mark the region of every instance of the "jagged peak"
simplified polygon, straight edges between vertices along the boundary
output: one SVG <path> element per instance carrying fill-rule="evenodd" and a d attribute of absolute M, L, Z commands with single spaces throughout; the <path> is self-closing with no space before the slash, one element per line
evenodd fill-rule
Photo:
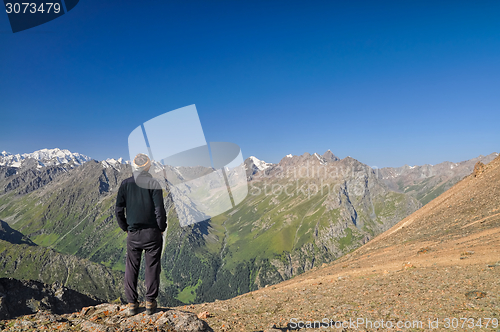
<path fill-rule="evenodd" d="M 321 156 L 328 161 L 336 161 L 341 160 L 336 156 L 334 155 L 330 149 L 329 149 Z"/>
<path fill-rule="evenodd" d="M 321 156 L 317 153 L 314 153 L 313 156 L 314 156 L 319 160 L 320 164 L 325 165 L 327 161 Z"/>

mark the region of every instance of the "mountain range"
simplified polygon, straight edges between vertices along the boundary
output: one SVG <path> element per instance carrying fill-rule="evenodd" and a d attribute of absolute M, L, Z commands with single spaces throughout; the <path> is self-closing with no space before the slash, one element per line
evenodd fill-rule
<path fill-rule="evenodd" d="M 291 330 L 321 331 L 325 330 L 360 331 L 445 331 L 449 330 L 468 331 L 499 331 L 500 321 L 500 156 L 496 158 L 487 164 L 478 161 L 472 171 L 447 191 L 369 242 L 357 249 L 330 263 L 315 267 L 296 277 L 273 286 L 264 288 L 226 300 L 193 305 L 187 308 L 192 312 L 206 311 L 210 313 L 207 322 L 216 331 L 260 331 L 275 332 Z"/>
<path fill-rule="evenodd" d="M 22 167 L 27 167 L 36 166 L 37 168 L 49 166 L 53 166 L 67 164 L 70 166 L 78 166 L 90 160 L 90 157 L 77 153 L 73 153 L 67 150 L 55 148 L 53 149 L 44 149 L 36 151 L 32 153 L 16 154 L 15 155 L 4 151 L 0 154 L 0 166 L 15 167 L 17 168 Z"/>
<path fill-rule="evenodd" d="M 439 192 L 437 188 L 457 182 L 472 162 L 466 162 L 450 175 L 447 167 L 437 167 L 428 172 L 428 167 L 385 169 L 375 170 L 350 157 L 340 159 L 328 151 L 322 155 L 306 153 L 300 156 L 287 155 L 277 164 L 267 163 L 252 157 L 245 160 L 250 195 L 235 208 L 209 220 L 186 227 L 180 227 L 171 198 L 166 192 L 164 202 L 170 215 L 162 264 L 161 303 L 170 305 L 184 303 L 203 302 L 229 298 L 289 279 L 323 264 L 328 264 L 366 243 L 420 208 L 429 196 Z M 5 242 L 0 257 L 0 265 L 10 266 L 9 270 L 1 270 L 3 274 L 21 279 L 29 278 L 50 283 L 55 281 L 42 273 L 34 273 L 45 268 L 35 257 L 34 250 L 44 251 L 44 257 L 74 257 L 80 266 L 101 266 L 102 275 L 108 275 L 114 288 L 111 292 L 107 278 L 93 280 L 92 294 L 111 302 L 120 296 L 125 254 L 125 234 L 118 228 L 114 215 L 114 203 L 119 183 L 131 174 L 130 166 L 122 160 L 96 161 L 81 155 L 54 149 L 42 154 L 36 153 L 22 159 L 5 154 L 0 171 L 0 217 L 28 243 Z M 63 285 L 73 287 L 82 279 L 92 279 L 92 275 L 78 276 L 69 272 L 58 277 Z M 85 294 L 91 294 L 81 287 L 75 289 Z M 62 152 L 68 157 L 53 157 Z M 487 162 L 492 155 L 480 159 Z"/>
<path fill-rule="evenodd" d="M 426 204 L 443 193 L 464 177 L 470 175 L 477 162 L 488 163 L 498 156 L 498 153 L 491 153 L 491 154 L 456 163 L 450 162 L 445 162 L 435 165 L 410 166 L 406 165 L 396 168 L 382 168 L 378 170 L 378 177 L 391 189 L 400 192 L 408 193 L 419 200 L 422 204 Z"/>

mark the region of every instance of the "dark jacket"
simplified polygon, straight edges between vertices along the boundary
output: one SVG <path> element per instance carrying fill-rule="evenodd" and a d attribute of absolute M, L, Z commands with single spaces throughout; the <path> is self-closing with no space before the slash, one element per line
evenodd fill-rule
<path fill-rule="evenodd" d="M 166 217 L 166 213 L 163 201 L 163 192 L 158 182 L 147 172 L 136 174 L 137 180 L 133 176 L 122 181 L 118 192 L 115 210 L 118 223 L 121 229 L 125 231 L 132 231 L 140 229 L 153 228 L 158 228 L 161 232 L 165 231 L 167 222 Z"/>

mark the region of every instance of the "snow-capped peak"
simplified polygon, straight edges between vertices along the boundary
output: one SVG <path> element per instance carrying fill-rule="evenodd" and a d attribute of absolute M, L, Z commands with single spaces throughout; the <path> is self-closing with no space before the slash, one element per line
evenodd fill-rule
<path fill-rule="evenodd" d="M 286 155 L 287 158 L 291 158 L 294 156 L 291 154 Z"/>
<path fill-rule="evenodd" d="M 267 163 L 264 161 L 260 160 L 257 158 L 253 156 L 251 156 L 249 157 L 254 164 L 260 171 L 265 169 L 271 166 L 272 165 L 271 163 Z"/>
<path fill-rule="evenodd" d="M 104 166 L 102 167 L 108 168 L 113 167 L 113 168 L 120 164 L 124 164 L 126 163 L 122 160 L 124 159 L 120 157 L 121 158 L 116 159 L 112 158 L 108 158 L 105 160 L 101 161 L 101 164 Z"/>
<path fill-rule="evenodd" d="M 123 164 L 124 162 L 123 163 L 123 158 L 121 157 L 117 159 L 111 158 L 109 158 L 105 160 L 107 163 L 115 165 L 116 164 Z"/>
<path fill-rule="evenodd" d="M 56 148 L 52 149 L 43 149 L 35 151 L 32 153 L 17 154 L 13 155 L 5 151 L 3 151 L 0 157 L 0 166 L 21 167 L 26 159 L 35 159 L 40 167 L 72 163 L 75 165 L 80 165 L 90 160 L 90 157 L 77 153 L 73 153 L 68 150 Z"/>

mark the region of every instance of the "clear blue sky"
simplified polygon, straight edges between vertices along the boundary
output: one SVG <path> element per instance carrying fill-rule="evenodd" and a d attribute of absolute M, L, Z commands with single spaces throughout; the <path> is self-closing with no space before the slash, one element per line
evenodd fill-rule
<path fill-rule="evenodd" d="M 165 112 L 196 103 L 207 141 L 227 141 L 239 144 L 245 158 L 251 155 L 275 163 L 287 154 L 322 153 L 328 149 L 340 157 L 351 156 L 365 163 L 381 167 L 457 161 L 500 150 L 500 1 L 274 1 L 270 0 L 232 1 L 166 1 L 82 0 L 71 12 L 49 23 L 15 34 L 11 32 L 6 14 L 0 13 L 0 149 L 20 154 L 43 148 L 59 147 L 86 154 L 96 159 L 127 157 L 127 139 L 130 132 L 141 123 Z"/>

